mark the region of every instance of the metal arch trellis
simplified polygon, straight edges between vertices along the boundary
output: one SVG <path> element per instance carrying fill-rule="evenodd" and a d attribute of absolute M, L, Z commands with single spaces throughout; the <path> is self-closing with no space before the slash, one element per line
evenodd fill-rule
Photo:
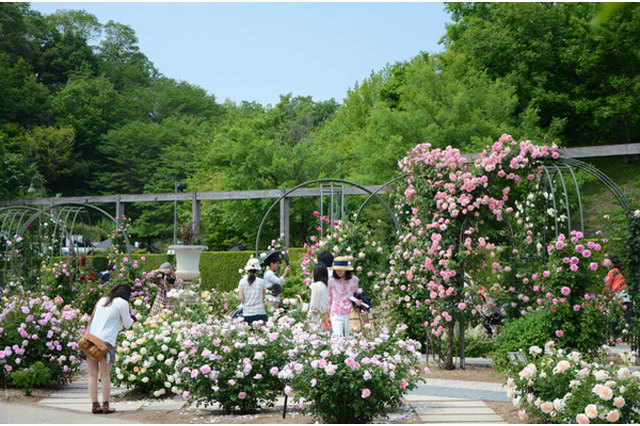
<path fill-rule="evenodd" d="M 574 169 L 582 170 L 592 176 L 612 193 L 623 210 L 627 213 L 631 212 L 631 206 L 627 197 L 617 185 L 606 174 L 587 163 L 575 159 L 562 157 L 555 160 L 548 160 L 539 163 L 541 170 L 535 189 L 535 199 L 536 205 L 542 192 L 546 192 L 544 209 L 545 213 L 541 236 L 545 247 L 547 238 L 547 227 L 553 225 L 556 239 L 560 231 L 558 221 L 560 213 L 558 200 L 563 199 L 565 206 L 567 231 L 569 234 L 574 225 L 579 225 L 579 229 L 584 233 L 584 218 L 582 200 L 579 184 Z M 577 203 L 577 212 L 573 215 L 574 221 L 572 221 L 572 214 L 569 199 L 569 189 L 571 185 L 575 188 Z M 460 320 L 460 365 L 464 370 L 464 331 Z M 509 233 L 509 238 L 512 248 L 515 247 L 514 231 L 508 217 L 504 215 L 505 223 Z M 512 267 L 512 282 L 516 275 L 518 267 L 518 258 L 512 252 L 510 259 Z M 553 207 L 553 222 L 547 226 L 546 210 L 550 203 Z M 637 352 L 640 348 L 638 336 L 634 336 L 633 349 Z M 468 217 L 466 217 L 461 231 L 459 244 L 462 244 L 463 233 Z M 568 172 L 570 176 L 569 181 L 573 181 L 573 186 L 566 181 L 563 171 Z M 460 265 L 460 273 L 464 278 L 464 265 Z M 526 214 L 526 199 L 523 210 L 523 219 Z M 539 222 L 534 221 L 534 231 Z M 402 176 L 393 180 L 396 181 L 407 176 Z M 391 181 L 384 185 L 385 187 L 394 182 Z M 560 190 L 555 190 L 558 185 Z M 633 303 L 637 304 L 634 297 Z"/>
<path fill-rule="evenodd" d="M 77 207 L 91 209 L 95 210 L 107 217 L 116 225 L 116 229 L 121 231 L 125 240 L 128 256 L 131 257 L 131 248 L 126 230 L 120 226 L 120 221 L 116 219 L 103 209 L 86 203 L 65 203 L 63 204 L 52 205 L 44 208 L 31 216 L 23 225 L 19 230 L 18 235 L 23 235 L 29 225 L 44 214 L 51 216 L 49 212 L 53 209 L 63 206 L 67 212 L 67 218 L 72 214 L 74 214 L 74 223 L 75 225 L 75 220 L 80 212 Z M 74 246 L 75 242 L 73 242 Z"/>
<path fill-rule="evenodd" d="M 47 220 L 51 220 L 55 225 L 54 232 L 54 240 L 57 233 L 57 226 L 61 224 L 61 231 L 67 239 L 71 239 L 64 223 L 62 223 L 53 215 L 47 212 L 43 213 L 41 209 L 28 206 L 14 206 L 0 209 L 0 221 L 1 225 L 0 234 L 3 238 L 9 239 L 13 237 L 23 236 L 29 225 L 34 222 L 29 218 L 36 216 L 41 219 L 42 217 L 39 213 L 46 215 Z M 10 262 L 9 247 L 7 244 L 4 255 L 3 274 L 3 282 L 6 282 L 8 275 L 8 270 Z M 38 244 L 42 249 L 42 228 L 41 230 L 42 221 L 39 219 L 38 236 Z M 52 248 L 49 260 L 53 259 L 54 252 Z M 28 217 L 26 226 L 24 221 L 25 217 Z M 14 270 L 16 265 L 11 265 Z"/>
<path fill-rule="evenodd" d="M 371 199 L 375 197 L 378 198 L 377 194 L 383 190 L 387 188 L 398 181 L 402 179 L 406 179 L 411 174 L 404 174 L 406 175 L 399 176 L 389 181 L 382 185 L 368 196 L 365 200 L 361 205 L 355 216 L 354 221 L 354 225 L 359 220 L 360 215 L 364 208 Z M 394 214 L 394 222 L 397 231 L 400 231 L 399 225 L 397 219 Z"/>
<path fill-rule="evenodd" d="M 320 183 L 326 183 L 335 182 L 350 185 L 358 188 L 370 194 L 361 207 L 353 223 L 355 223 L 364 205 L 368 202 L 370 198 L 375 197 L 383 206 L 391 218 L 393 222 L 397 232 L 402 232 L 397 218 L 388 204 L 377 195 L 378 190 L 374 193 L 365 187 L 353 182 L 341 179 L 317 179 L 315 180 L 305 182 L 287 191 L 275 201 L 272 204 L 266 212 L 261 222 L 256 237 L 255 254 L 257 258 L 259 254 L 259 245 L 261 233 L 268 216 L 276 205 L 282 200 L 297 190 L 310 185 Z M 385 186 L 398 179 L 395 179 L 382 186 Z"/>

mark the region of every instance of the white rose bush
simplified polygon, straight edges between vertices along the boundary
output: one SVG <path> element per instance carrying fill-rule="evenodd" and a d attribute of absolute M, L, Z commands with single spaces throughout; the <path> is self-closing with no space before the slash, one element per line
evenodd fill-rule
<path fill-rule="evenodd" d="M 528 349 L 531 362 L 518 370 L 507 382 L 507 393 L 519 411 L 520 420 L 533 419 L 540 423 L 576 423 L 580 424 L 599 423 L 638 423 L 640 419 L 638 411 L 640 407 L 640 372 L 631 372 L 627 365 L 618 365 L 589 362 L 579 352 L 556 348 L 553 340 L 545 345 L 544 350 L 535 346 Z M 629 364 L 635 361 L 634 356 L 624 356 L 623 363 Z"/>
<path fill-rule="evenodd" d="M 347 338 L 332 337 L 329 331 L 320 330 L 306 322 L 296 321 L 293 317 L 283 316 L 276 321 L 258 322 L 251 327 L 246 322 L 210 317 L 203 321 L 181 320 L 178 314 L 165 311 L 158 315 L 144 319 L 122 334 L 118 344 L 113 380 L 115 385 L 123 385 L 156 398 L 175 395 L 203 407 L 219 407 L 227 413 L 253 413 L 260 409 L 273 406 L 278 395 L 287 394 L 316 419 L 326 422 L 364 422 L 385 414 L 402 404 L 402 397 L 420 382 L 420 342 L 404 339 L 406 327 L 399 327 L 392 333 L 382 326 L 377 336 L 371 339 L 357 333 Z M 333 394 L 339 394 L 341 398 L 326 398 Z"/>
<path fill-rule="evenodd" d="M 112 372 L 112 382 L 116 385 L 123 385 L 150 396 L 158 397 L 178 392 L 174 380 L 174 367 L 179 352 L 182 348 L 179 339 L 181 330 L 190 326 L 189 322 L 181 321 L 179 315 L 165 311 L 158 315 L 146 318 L 142 321 L 135 323 L 131 329 L 121 333 L 116 351 L 117 355 Z"/>

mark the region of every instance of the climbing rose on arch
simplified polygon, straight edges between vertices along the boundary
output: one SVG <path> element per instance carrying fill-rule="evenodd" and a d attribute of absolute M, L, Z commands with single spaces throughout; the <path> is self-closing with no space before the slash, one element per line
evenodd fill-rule
<path fill-rule="evenodd" d="M 500 222 L 514 212 L 515 202 L 509 198 L 514 189 L 533 181 L 539 172 L 537 159 L 558 158 L 557 146 L 536 146 L 530 141 L 517 142 L 504 133 L 493 145 L 487 147 L 474 162 L 469 162 L 455 147 L 434 148 L 428 143 L 418 145 L 398 162 L 400 171 L 406 175 L 406 186 L 398 191 L 395 208 L 404 229 L 391 257 L 389 271 L 382 285 L 382 298 L 387 308 L 391 308 L 397 321 L 409 324 L 411 337 L 418 338 L 424 335 L 424 326 L 429 334 L 438 337 L 448 328 L 452 329 L 455 319 L 452 314 L 467 312 L 467 304 L 463 297 L 463 280 L 459 273 L 465 259 L 482 251 L 500 252 L 488 235 L 483 235 L 476 225 L 482 218 Z M 503 267 L 497 260 L 488 269 L 507 274 L 511 268 Z M 469 313 L 478 314 L 476 308 Z"/>

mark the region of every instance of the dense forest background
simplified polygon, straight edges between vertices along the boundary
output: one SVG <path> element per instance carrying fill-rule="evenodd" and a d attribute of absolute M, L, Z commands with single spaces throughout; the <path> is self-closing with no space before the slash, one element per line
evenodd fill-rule
<path fill-rule="evenodd" d="M 289 188 L 309 180 L 326 177 L 343 178 L 367 185 L 380 184 L 396 176 L 396 162 L 413 145 L 427 141 L 441 147 L 452 145 L 470 153 L 508 132 L 515 138 L 577 146 L 638 142 L 640 122 L 640 4 L 610 7 L 604 17 L 598 3 L 447 3 L 452 20 L 442 38 L 444 52 L 434 55 L 416 51 L 416 57 L 389 65 L 353 84 L 342 101 L 314 101 L 310 96 L 283 94 L 275 106 L 250 102 L 218 102 L 213 94 L 189 83 L 166 78 L 140 50 L 134 29 L 112 21 L 102 23 L 85 11 L 63 10 L 47 16 L 31 9 L 29 3 L 0 3 L 0 199 L 26 198 L 34 176 L 41 177 L 43 196 L 95 194 L 173 192 L 175 180 L 188 182 L 181 192 Z M 203 234 L 211 248 L 225 249 L 236 244 L 250 245 L 263 214 L 272 200 L 202 204 Z M 146 244 L 172 238 L 173 204 L 128 204 L 126 214 L 134 219 L 129 231 Z M 291 213 L 293 241 L 300 244 L 315 225 L 306 219 L 318 201 L 300 199 Z M 180 217 L 187 222 L 190 212 L 189 202 L 180 206 Z"/>

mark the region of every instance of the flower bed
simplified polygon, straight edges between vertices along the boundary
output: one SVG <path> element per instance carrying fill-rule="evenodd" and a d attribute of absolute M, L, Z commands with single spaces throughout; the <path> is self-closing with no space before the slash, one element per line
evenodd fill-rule
<path fill-rule="evenodd" d="M 288 346 L 288 318 L 284 317 L 279 324 L 269 321 L 263 326 L 255 325 L 252 331 L 245 322 L 216 321 L 194 324 L 183 332 L 181 338 L 183 349 L 178 355 L 175 367 L 175 382 L 181 385 L 183 398 L 201 405 L 208 406 L 219 403 L 224 411 L 245 413 L 254 411 L 261 406 L 272 406 L 278 394 L 282 392 L 283 386 L 278 374 L 286 359 L 285 351 Z"/>
<path fill-rule="evenodd" d="M 628 367 L 588 361 L 577 351 L 568 352 L 562 349 L 556 349 L 554 342 L 548 342 L 544 349 L 534 346 L 528 349 L 532 361 L 507 380 L 508 394 L 516 407 L 520 408 L 519 415 L 522 421 L 532 418 L 541 423 L 638 423 L 640 419 L 640 372 L 631 372 Z M 634 362 L 634 356 L 623 357 L 627 363 Z"/>
<path fill-rule="evenodd" d="M 420 381 L 418 368 L 420 343 L 412 340 L 403 340 L 406 327 L 399 327 L 391 334 L 383 328 L 379 336 L 369 341 L 359 333 L 347 338 L 330 338 L 325 332 L 305 331 L 300 327 L 294 328 L 294 346 L 289 352 L 289 363 L 280 373 L 280 377 L 291 382 L 284 390 L 288 394 L 295 393 L 295 398 L 301 405 L 306 404 L 306 411 L 316 419 L 325 423 L 363 423 L 371 421 L 375 416 L 383 415 L 402 405 L 402 397 Z"/>

